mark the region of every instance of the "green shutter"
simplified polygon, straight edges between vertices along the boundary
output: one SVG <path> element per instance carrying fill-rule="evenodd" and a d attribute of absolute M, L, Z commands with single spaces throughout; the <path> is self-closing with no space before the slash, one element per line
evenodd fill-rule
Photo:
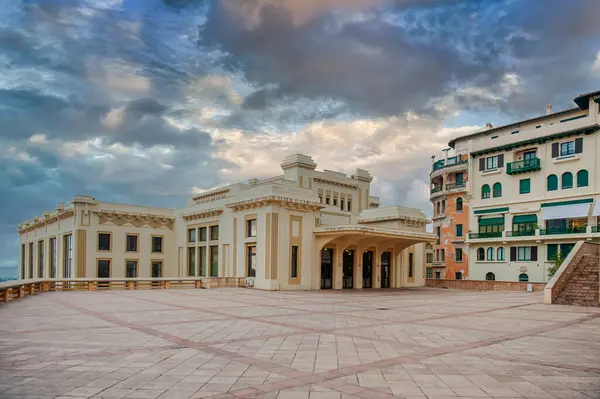
<path fill-rule="evenodd" d="M 548 244 L 547 247 L 547 260 L 552 261 L 552 260 L 556 260 L 558 256 L 558 244 Z"/>
<path fill-rule="evenodd" d="M 525 194 L 530 193 L 530 186 L 531 182 L 529 178 L 528 179 L 524 179 L 520 180 L 519 191 L 520 194 Z"/>
<path fill-rule="evenodd" d="M 557 206 L 571 205 L 578 204 L 592 203 L 595 201 L 591 198 L 587 198 L 589 199 L 574 200 L 570 200 L 551 203 L 545 203 L 541 205 L 541 208 Z"/>
<path fill-rule="evenodd" d="M 479 221 L 479 226 L 499 225 L 504 225 L 504 218 L 502 217 L 495 217 L 497 218 L 493 218 L 481 219 Z"/>
<path fill-rule="evenodd" d="M 552 174 L 547 177 L 547 191 L 554 191 L 558 190 L 558 178 L 556 175 Z"/>
<path fill-rule="evenodd" d="M 562 186 L 561 184 L 562 189 L 569 189 L 573 187 L 573 176 L 571 172 L 564 172 L 562 176 Z"/>
<path fill-rule="evenodd" d="M 587 170 L 580 170 L 577 174 L 577 187 L 587 187 L 589 183 L 588 182 L 588 174 Z"/>
<path fill-rule="evenodd" d="M 457 226 L 456 224 L 456 233 L 457 237 L 462 237 L 463 233 L 462 232 L 462 224 L 458 224 Z"/>
<path fill-rule="evenodd" d="M 513 224 L 522 223 L 537 223 L 537 215 L 533 214 L 529 214 L 531 215 L 518 215 L 513 217 Z"/>

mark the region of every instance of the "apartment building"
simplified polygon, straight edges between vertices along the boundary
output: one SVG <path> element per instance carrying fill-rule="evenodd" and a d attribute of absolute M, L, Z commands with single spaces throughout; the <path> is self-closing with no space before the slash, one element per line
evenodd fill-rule
<path fill-rule="evenodd" d="M 245 277 L 249 286 L 267 290 L 317 290 L 322 289 L 415 287 L 423 285 L 426 257 L 425 244 L 435 241 L 435 236 L 424 229 L 429 221 L 420 210 L 398 206 L 380 207 L 379 199 L 370 195 L 371 174 L 359 168 L 352 176 L 329 170 L 317 171 L 315 162 L 309 156 L 296 154 L 283 159 L 282 174 L 265 180 L 256 179 L 211 190 L 189 197 L 184 208 L 170 209 L 104 202 L 88 196 L 77 196 L 67 205 L 62 205 L 18 226 L 21 248 L 21 278 L 118 278 L 159 277 Z"/>
<path fill-rule="evenodd" d="M 555 113 L 549 105 L 545 115 L 499 127 L 488 126 L 486 130 L 454 139 L 448 145 L 459 153 L 468 154 L 466 190 L 469 201 L 468 222 L 462 224 L 467 226 L 465 247 L 469 258 L 468 278 L 474 280 L 491 280 L 545 282 L 549 281 L 548 270 L 559 255 L 565 256 L 578 240 L 599 241 L 600 234 L 600 91 L 580 95 L 573 100 L 577 107 Z M 440 245 L 446 249 L 445 265 L 448 269 L 447 239 L 452 244 L 452 238 L 445 235 L 444 223 L 449 216 L 448 198 L 433 191 L 440 187 L 434 184 L 431 197 L 434 204 L 434 226 L 439 226 Z M 432 173 L 432 183 L 445 175 L 445 165 Z M 446 213 L 442 202 L 438 210 L 439 199 L 446 200 Z M 447 185 L 438 192 L 448 192 Z M 458 222 L 448 222 L 457 228 Z"/>

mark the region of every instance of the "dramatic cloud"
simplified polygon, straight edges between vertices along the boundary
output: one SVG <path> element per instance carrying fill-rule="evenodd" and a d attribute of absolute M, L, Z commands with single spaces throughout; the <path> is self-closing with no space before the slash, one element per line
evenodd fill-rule
<path fill-rule="evenodd" d="M 475 131 L 489 121 L 498 124 L 543 112 L 545 104 L 553 103 L 556 109 L 571 107 L 574 95 L 600 88 L 600 8 L 595 0 L 496 0 L 143 0 L 13 0 L 0 7 L 0 170 L 0 208 L 0 264 L 16 264 L 18 256 L 16 227 L 20 223 L 81 193 L 107 200 L 164 206 L 182 206 L 186 195 L 240 180 L 278 174 L 280 161 L 287 153 L 302 152 L 312 155 L 320 167 L 352 173 L 356 168 L 366 168 L 374 174 L 373 195 L 381 195 L 383 202 L 417 206 L 429 213 L 428 178 L 432 155 L 439 155 L 450 138 Z"/>

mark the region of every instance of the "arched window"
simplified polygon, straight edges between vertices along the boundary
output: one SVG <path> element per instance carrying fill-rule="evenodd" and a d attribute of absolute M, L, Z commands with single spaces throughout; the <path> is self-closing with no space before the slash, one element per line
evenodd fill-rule
<path fill-rule="evenodd" d="M 444 200 L 442 200 L 442 213 L 445 213 L 446 207 L 446 201 Z"/>
<path fill-rule="evenodd" d="M 486 199 L 490 198 L 490 186 L 487 184 L 486 184 L 482 186 L 482 199 Z"/>
<path fill-rule="evenodd" d="M 486 280 L 489 281 L 495 281 L 495 274 L 491 272 L 488 272 L 486 275 Z"/>
<path fill-rule="evenodd" d="M 572 173 L 568 172 L 564 172 L 562 176 L 562 186 L 561 184 L 562 189 L 569 189 L 573 187 L 573 177 Z"/>
<path fill-rule="evenodd" d="M 552 174 L 547 177 L 547 191 L 553 191 L 558 190 L 558 179 L 556 175 Z"/>
<path fill-rule="evenodd" d="M 493 185 L 493 197 L 501 197 L 502 195 L 502 187 L 501 183 L 498 182 Z"/>
<path fill-rule="evenodd" d="M 487 250 L 487 260 L 490 261 L 494 260 L 494 249 L 491 247 L 490 246 Z"/>
<path fill-rule="evenodd" d="M 580 170 L 577 174 L 577 187 L 587 187 L 589 183 L 589 178 L 588 171 L 586 170 Z"/>
<path fill-rule="evenodd" d="M 519 281 L 522 282 L 528 282 L 529 280 L 529 278 L 527 274 L 523 273 L 519 275 Z"/>
<path fill-rule="evenodd" d="M 456 210 L 458 211 L 462 211 L 463 209 L 463 199 L 459 197 L 456 201 Z"/>
<path fill-rule="evenodd" d="M 505 251 L 503 247 L 499 247 L 497 250 L 497 255 L 496 259 L 499 261 L 504 261 L 505 259 Z"/>
<path fill-rule="evenodd" d="M 480 261 L 481 261 L 485 260 L 485 252 L 484 248 L 478 248 L 477 251 L 477 260 Z"/>
<path fill-rule="evenodd" d="M 437 205 L 437 210 L 436 214 L 440 214 L 440 210 L 441 210 L 440 206 L 440 202 L 438 200 Z"/>

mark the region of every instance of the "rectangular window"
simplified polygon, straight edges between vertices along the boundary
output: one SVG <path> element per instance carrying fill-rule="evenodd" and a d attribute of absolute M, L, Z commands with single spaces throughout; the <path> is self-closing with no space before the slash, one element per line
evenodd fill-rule
<path fill-rule="evenodd" d="M 30 243 L 29 244 L 29 260 L 28 265 L 29 271 L 28 278 L 34 278 L 34 243 L 32 242 Z"/>
<path fill-rule="evenodd" d="M 569 254 L 573 248 L 575 244 L 560 244 L 560 253 L 563 258 L 566 258 Z"/>
<path fill-rule="evenodd" d="M 408 277 L 410 278 L 414 278 L 414 254 L 410 253 L 409 254 Z"/>
<path fill-rule="evenodd" d="M 162 261 L 152 261 L 151 264 L 151 277 L 154 278 L 161 278 L 163 274 L 163 267 Z"/>
<path fill-rule="evenodd" d="M 351 212 L 350 211 L 352 210 L 351 201 L 352 200 L 348 199 L 347 204 L 347 211 Z"/>
<path fill-rule="evenodd" d="M 127 262 L 126 260 L 126 277 L 129 278 L 136 278 L 137 276 L 137 265 L 138 265 L 137 261 L 132 260 L 128 260 Z"/>
<path fill-rule="evenodd" d="M 210 274 L 211 277 L 218 277 L 218 246 L 216 245 L 214 246 L 210 246 L 210 263 L 211 267 Z"/>
<path fill-rule="evenodd" d="M 328 197 L 326 197 L 325 201 L 326 205 L 329 205 L 330 203 L 330 198 Z"/>
<path fill-rule="evenodd" d="M 199 234 L 199 238 L 198 241 L 201 242 L 206 242 L 207 240 L 207 227 L 200 227 L 198 230 Z"/>
<path fill-rule="evenodd" d="M 340 210 L 342 210 L 343 212 L 344 208 L 344 202 L 346 202 L 342 199 L 340 202 Z"/>
<path fill-rule="evenodd" d="M 97 277 L 100 278 L 110 278 L 110 260 L 98 260 L 97 265 Z"/>
<path fill-rule="evenodd" d="M 195 243 L 196 241 L 196 229 L 194 228 L 192 229 L 188 229 L 188 242 L 191 243 Z"/>
<path fill-rule="evenodd" d="M 531 247 L 518 247 L 517 256 L 517 260 L 520 261 L 530 261 L 531 259 Z"/>
<path fill-rule="evenodd" d="M 456 251 L 456 262 L 462 262 L 463 258 L 463 252 L 461 248 L 457 248 Z"/>
<path fill-rule="evenodd" d="M 427 269 L 426 267 L 426 278 L 428 279 L 432 279 L 433 277 L 433 268 L 428 267 Z"/>
<path fill-rule="evenodd" d="M 68 234 L 63 237 L 63 278 L 71 278 L 72 266 L 72 235 Z"/>
<path fill-rule="evenodd" d="M 154 236 L 153 235 L 151 245 L 152 243 L 152 248 L 151 248 L 153 253 L 162 253 L 163 251 L 163 237 L 159 236 Z"/>
<path fill-rule="evenodd" d="M 462 280 L 463 274 L 462 276 L 462 272 L 455 272 L 455 279 L 458 280 Z"/>
<path fill-rule="evenodd" d="M 298 246 L 292 246 L 291 249 L 291 277 L 294 278 L 298 277 Z"/>
<path fill-rule="evenodd" d="M 552 261 L 558 259 L 558 244 L 548 244 L 547 247 L 547 260 Z"/>
<path fill-rule="evenodd" d="M 498 157 L 496 156 L 492 156 L 494 157 L 488 157 L 486 160 L 486 170 L 498 169 Z"/>
<path fill-rule="evenodd" d="M 440 259 L 442 262 L 445 261 L 445 249 L 441 249 L 441 259 Z"/>
<path fill-rule="evenodd" d="M 219 226 L 217 225 L 213 226 L 210 226 L 210 239 L 211 241 L 215 241 L 219 240 Z"/>
<path fill-rule="evenodd" d="M 49 242 L 50 260 L 50 278 L 56 278 L 57 276 L 57 239 L 56 237 L 52 237 Z"/>
<path fill-rule="evenodd" d="M 98 251 L 110 251 L 111 249 L 111 234 L 109 233 L 98 233 Z"/>
<path fill-rule="evenodd" d="M 569 141 L 560 144 L 560 156 L 565 156 L 575 154 L 575 141 Z"/>
<path fill-rule="evenodd" d="M 433 253 L 428 253 L 427 256 L 427 263 L 432 263 L 433 261 Z"/>
<path fill-rule="evenodd" d="M 251 219 L 253 220 L 247 220 L 247 237 L 249 238 L 253 238 L 257 236 L 257 220 L 255 219 Z"/>
<path fill-rule="evenodd" d="M 463 235 L 463 225 L 461 224 L 457 224 L 456 227 L 456 236 L 458 237 L 462 237 Z"/>
<path fill-rule="evenodd" d="M 26 246 L 27 245 L 23 244 L 21 246 L 21 270 L 20 277 L 21 279 L 25 279 L 26 277 Z"/>
<path fill-rule="evenodd" d="M 42 240 L 38 241 L 38 271 L 37 278 L 43 278 L 44 276 L 44 242 L 45 241 Z"/>
<path fill-rule="evenodd" d="M 126 252 L 137 252 L 138 250 L 138 236 L 136 235 L 126 235 Z"/>
<path fill-rule="evenodd" d="M 204 247 L 198 247 L 198 251 L 199 251 L 198 255 L 199 259 L 199 276 L 207 276 L 207 271 L 206 267 L 207 261 L 207 247 L 203 246 Z"/>
<path fill-rule="evenodd" d="M 461 171 L 460 173 L 456 173 L 455 177 L 455 181 L 457 186 L 461 186 L 464 182 L 464 175 Z"/>
<path fill-rule="evenodd" d="M 247 249 L 247 276 L 250 277 L 256 277 L 256 246 L 248 246 Z"/>
<path fill-rule="evenodd" d="M 188 276 L 196 276 L 196 248 L 194 247 L 188 247 Z"/>
<path fill-rule="evenodd" d="M 519 183 L 519 193 L 521 194 L 525 194 L 530 193 L 530 189 L 531 181 L 528 177 L 527 179 L 521 179 Z"/>

